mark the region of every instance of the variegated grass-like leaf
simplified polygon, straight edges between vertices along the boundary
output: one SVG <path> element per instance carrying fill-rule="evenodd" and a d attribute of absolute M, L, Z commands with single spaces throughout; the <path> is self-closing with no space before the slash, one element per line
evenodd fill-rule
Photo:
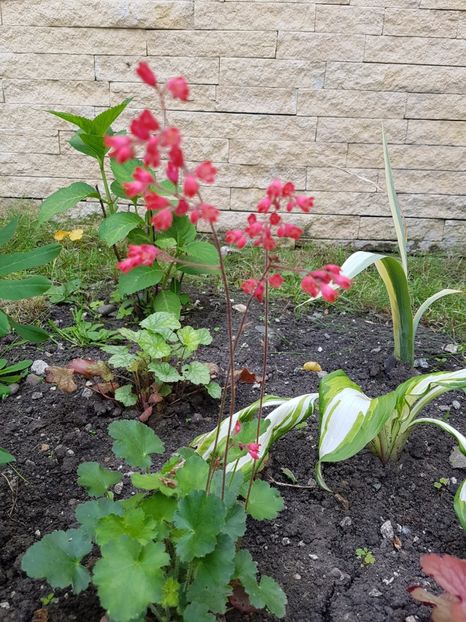
<path fill-rule="evenodd" d="M 466 480 L 464 480 L 458 489 L 455 495 L 454 504 L 454 508 L 458 519 L 462 527 L 466 532 Z"/>

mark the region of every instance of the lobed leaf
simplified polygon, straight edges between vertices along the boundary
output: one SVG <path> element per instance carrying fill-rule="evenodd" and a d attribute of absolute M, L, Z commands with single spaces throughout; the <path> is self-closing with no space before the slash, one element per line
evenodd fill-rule
<path fill-rule="evenodd" d="M 149 455 L 163 453 L 164 449 L 163 443 L 151 428 L 137 421 L 127 420 L 111 422 L 109 429 L 109 434 L 115 441 L 112 448 L 116 456 L 125 460 L 130 466 L 137 467 L 151 467 L 152 461 Z"/>
<path fill-rule="evenodd" d="M 42 203 L 39 214 L 39 224 L 42 224 L 57 214 L 62 213 L 74 207 L 80 201 L 92 196 L 96 196 L 96 189 L 88 184 L 81 182 L 75 182 L 70 185 L 60 189 L 47 197 Z"/>
<path fill-rule="evenodd" d="M 80 464 L 77 471 L 78 475 L 78 484 L 85 488 L 90 496 L 103 496 L 108 490 L 111 487 L 122 480 L 123 474 L 103 468 L 98 462 L 85 462 Z"/>
<path fill-rule="evenodd" d="M 269 484 L 262 480 L 255 480 L 252 485 L 249 496 L 249 500 L 246 509 L 247 513 L 257 520 L 271 520 L 277 517 L 279 513 L 284 507 L 284 502 L 279 492 Z M 242 492 L 243 496 L 246 497 L 250 482 L 246 482 L 243 487 Z"/>

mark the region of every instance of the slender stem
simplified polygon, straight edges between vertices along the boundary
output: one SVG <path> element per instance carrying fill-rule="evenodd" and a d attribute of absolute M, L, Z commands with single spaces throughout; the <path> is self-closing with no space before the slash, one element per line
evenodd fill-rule
<path fill-rule="evenodd" d="M 99 196 L 99 201 L 104 218 L 107 216 L 105 208 L 100 191 L 97 185 L 95 186 L 96 190 Z M 117 248 L 115 244 L 111 246 L 116 257 L 119 262 L 121 261 L 121 257 Z"/>
<path fill-rule="evenodd" d="M 107 202 L 111 213 L 113 214 L 115 211 L 114 201 L 112 199 L 110 190 L 107 178 L 105 171 L 104 162 L 103 160 L 99 160 L 99 167 L 102 179 L 104 186 Z"/>

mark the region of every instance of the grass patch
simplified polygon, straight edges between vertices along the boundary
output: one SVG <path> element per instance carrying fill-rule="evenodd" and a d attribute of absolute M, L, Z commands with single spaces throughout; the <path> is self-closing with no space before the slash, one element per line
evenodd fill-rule
<path fill-rule="evenodd" d="M 27 250 L 40 245 L 53 242 L 53 233 L 58 229 L 84 228 L 84 234 L 81 240 L 73 242 L 66 240 L 62 242 L 63 250 L 54 262 L 33 271 L 46 276 L 56 284 L 63 284 L 79 277 L 83 289 L 95 288 L 97 284 L 111 281 L 115 275 L 115 255 L 99 238 L 97 228 L 101 219 L 94 216 L 78 220 L 62 220 L 39 226 L 36 219 L 29 213 L 21 214 L 16 236 L 2 252 Z M 415 310 L 427 298 L 443 288 L 465 289 L 466 259 L 454 254 L 437 252 L 409 257 L 411 291 Z M 388 299 L 384 285 L 375 268 L 371 267 L 356 277 L 353 287 L 342 295 L 337 303 L 338 307 L 354 314 L 370 312 L 389 315 Z M 453 295 L 436 302 L 425 315 L 423 321 L 435 329 L 445 331 L 460 341 L 466 341 L 466 297 L 458 295 Z M 295 249 L 287 247 L 281 251 L 282 262 L 291 268 L 304 267 L 313 269 L 327 263 L 342 264 L 352 251 L 337 246 L 323 247 L 309 243 Z M 240 252 L 227 254 L 226 263 L 232 285 L 238 288 L 244 279 L 259 274 L 262 266 L 261 249 L 247 248 Z M 296 305 L 305 302 L 309 297 L 300 290 L 300 279 L 290 271 L 286 285 L 279 290 L 271 290 L 274 298 L 291 298 Z M 194 286 L 211 284 L 216 277 L 189 277 L 184 281 Z M 0 226 L 6 222 L 14 213 L 0 219 Z M 328 304 L 319 300 L 312 306 L 320 306 Z M 301 309 L 305 312 L 311 307 L 305 304 Z"/>

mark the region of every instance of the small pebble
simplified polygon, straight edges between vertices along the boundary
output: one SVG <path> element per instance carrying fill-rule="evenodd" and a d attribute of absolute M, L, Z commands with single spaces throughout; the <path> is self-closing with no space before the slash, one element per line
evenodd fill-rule
<path fill-rule="evenodd" d="M 313 554 L 309 554 L 309 558 L 315 561 L 319 559 L 319 557 L 317 555 Z"/>
<path fill-rule="evenodd" d="M 447 352 L 454 354 L 457 353 L 458 349 L 458 345 L 456 344 L 451 343 L 444 346 L 444 350 Z"/>
<path fill-rule="evenodd" d="M 46 371 L 49 366 L 46 362 L 40 359 L 36 359 L 32 364 L 30 368 L 31 372 L 40 376 L 45 374 Z"/>
<path fill-rule="evenodd" d="M 345 516 L 340 523 L 339 523 L 342 528 L 344 528 L 348 527 L 352 525 L 352 521 L 350 517 L 349 516 Z"/>
<path fill-rule="evenodd" d="M 13 383 L 9 385 L 10 396 L 11 395 L 15 395 L 19 390 L 19 384 L 15 383 Z"/>
<path fill-rule="evenodd" d="M 114 493 L 120 495 L 123 489 L 123 482 L 119 482 L 113 487 Z"/>
<path fill-rule="evenodd" d="M 36 537 L 40 538 L 41 537 L 41 533 L 39 529 L 37 529 L 34 533 Z"/>
<path fill-rule="evenodd" d="M 294 573 L 294 578 L 297 580 L 301 580 L 301 575 L 297 573 L 295 575 Z"/>
<path fill-rule="evenodd" d="M 41 452 L 45 452 L 49 450 L 50 447 L 49 444 L 43 443 L 42 445 L 41 443 L 40 450 Z"/>
<path fill-rule="evenodd" d="M 285 537 L 283 538 L 282 539 L 282 544 L 286 546 L 291 544 L 291 540 L 289 538 Z"/>
<path fill-rule="evenodd" d="M 69 449 L 66 451 L 67 455 L 72 456 L 73 456 L 75 452 L 71 449 Z"/>
<path fill-rule="evenodd" d="M 411 615 L 405 618 L 405 622 L 418 622 L 419 620 L 419 618 L 417 616 Z"/>
<path fill-rule="evenodd" d="M 10 603 L 9 605 L 8 601 L 3 601 L 1 602 L 0 603 L 0 608 L 5 609 L 9 609 L 10 607 Z"/>
<path fill-rule="evenodd" d="M 203 416 L 199 413 L 194 413 L 192 417 L 192 422 L 196 422 L 195 423 L 199 422 L 203 420 Z"/>
<path fill-rule="evenodd" d="M 382 594 L 377 588 L 373 588 L 369 593 L 369 596 L 373 597 L 377 597 L 375 598 L 382 596 Z"/>
<path fill-rule="evenodd" d="M 82 390 L 81 394 L 83 398 L 88 399 L 92 397 L 93 396 L 93 392 L 90 388 L 86 387 Z"/>
<path fill-rule="evenodd" d="M 37 400 L 42 398 L 43 397 L 43 393 L 38 391 L 32 393 L 31 398 L 33 400 Z"/>
<path fill-rule="evenodd" d="M 42 380 L 39 375 L 32 373 L 30 373 L 26 378 L 26 384 L 28 384 L 34 386 L 38 385 Z"/>
<path fill-rule="evenodd" d="M 453 400 L 451 405 L 455 410 L 459 410 L 461 407 L 461 405 L 459 401 L 457 400 Z"/>

